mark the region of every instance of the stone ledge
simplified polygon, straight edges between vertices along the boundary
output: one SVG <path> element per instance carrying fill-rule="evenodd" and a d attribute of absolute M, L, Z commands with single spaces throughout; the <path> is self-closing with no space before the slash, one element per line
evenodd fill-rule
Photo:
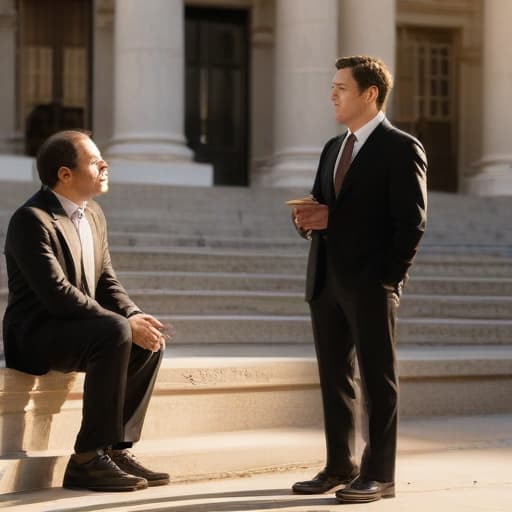
<path fill-rule="evenodd" d="M 148 439 L 164 439 L 172 436 L 252 429 L 285 428 L 306 428 L 321 425 L 322 416 L 316 363 L 313 357 L 282 357 L 270 355 L 280 349 L 268 347 L 269 357 L 222 357 L 213 353 L 203 357 L 173 357 L 170 352 L 165 359 L 158 377 L 144 432 Z M 402 416 L 423 416 L 435 414 L 474 414 L 494 412 L 512 412 L 512 405 L 507 398 L 512 392 L 512 347 L 484 347 L 434 348 L 409 347 L 399 350 L 399 371 L 402 391 L 401 412 Z M 41 450 L 72 449 L 81 416 L 83 374 L 62 374 L 53 372 L 39 378 L 9 369 L 0 369 L 0 454 L 7 455 L 12 452 Z M 252 414 L 246 415 L 250 403 Z M 249 349 L 241 346 L 241 353 Z"/>

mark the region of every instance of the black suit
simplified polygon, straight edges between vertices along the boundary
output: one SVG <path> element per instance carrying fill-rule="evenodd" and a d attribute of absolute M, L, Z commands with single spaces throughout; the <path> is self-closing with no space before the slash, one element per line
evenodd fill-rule
<path fill-rule="evenodd" d="M 88 294 L 87 285 L 81 270 L 81 246 L 76 228 L 53 193 L 44 187 L 13 214 L 7 232 L 5 250 L 8 276 L 9 298 L 3 322 L 3 332 L 6 366 L 38 376 L 51 370 L 86 371 L 82 425 L 75 445 L 76 452 L 90 451 L 121 442 L 133 442 L 139 439 L 145 413 L 163 353 L 153 353 L 132 344 L 131 329 L 127 318 L 140 312 L 118 280 L 111 265 L 105 217 L 99 205 L 93 201 L 89 203 L 85 213 L 91 227 L 94 247 L 95 277 L 95 293 Z"/>
<path fill-rule="evenodd" d="M 313 232 L 307 271 L 306 298 L 310 305 L 323 399 L 327 448 L 327 471 L 335 474 L 345 474 L 353 470 L 354 410 L 354 361 L 357 356 L 368 416 L 369 436 L 361 464 L 361 474 L 364 478 L 386 482 L 394 481 L 398 400 L 398 380 L 395 355 L 395 321 L 402 283 L 405 279 L 426 224 L 426 159 L 422 145 L 411 136 L 400 131 L 384 120 L 372 133 L 356 155 L 347 173 L 338 197 L 334 194 L 333 179 L 334 166 L 345 135 L 329 139 L 322 152 L 312 194 L 320 203 L 328 205 L 329 214 L 327 230 Z"/>

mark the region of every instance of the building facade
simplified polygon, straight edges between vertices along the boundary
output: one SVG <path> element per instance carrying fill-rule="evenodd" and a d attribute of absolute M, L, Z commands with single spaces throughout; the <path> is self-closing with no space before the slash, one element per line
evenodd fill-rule
<path fill-rule="evenodd" d="M 0 179 L 33 179 L 31 159 L 42 139 L 54 130 L 79 127 L 89 129 L 112 165 L 114 181 L 197 185 L 278 186 L 310 187 L 323 143 L 341 129 L 335 123 L 330 102 L 330 87 L 336 56 L 363 53 L 378 56 L 390 66 L 395 78 L 395 88 L 386 110 L 393 123 L 417 135 L 428 148 L 431 190 L 482 195 L 512 194 L 512 146 L 507 139 L 512 130 L 512 102 L 507 99 L 512 88 L 512 35 L 508 29 L 512 14 L 512 3 L 508 0 L 39 0 L 0 0 Z"/>

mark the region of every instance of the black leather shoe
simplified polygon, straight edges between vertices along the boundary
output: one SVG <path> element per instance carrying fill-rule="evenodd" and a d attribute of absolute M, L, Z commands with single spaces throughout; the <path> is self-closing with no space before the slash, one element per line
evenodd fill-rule
<path fill-rule="evenodd" d="M 366 503 L 376 501 L 385 498 L 390 498 L 395 497 L 395 486 L 394 482 L 381 482 L 373 480 L 367 480 L 359 477 L 345 488 L 337 491 L 335 495 L 338 501 L 342 503 Z"/>
<path fill-rule="evenodd" d="M 319 494 L 328 492 L 340 486 L 349 484 L 353 479 L 357 477 L 358 472 L 355 470 L 349 474 L 339 475 L 330 474 L 323 470 L 316 475 L 312 480 L 297 482 L 292 486 L 293 493 L 302 494 Z"/>
<path fill-rule="evenodd" d="M 72 456 L 67 465 L 63 482 L 63 487 L 71 489 L 86 489 L 96 491 L 104 491 L 108 492 L 117 491 L 132 491 L 148 488 L 148 483 L 146 479 L 128 474 L 120 469 L 106 453 L 99 452 L 97 456 L 87 463 L 78 464 Z"/>
<path fill-rule="evenodd" d="M 149 486 L 167 485 L 170 480 L 169 474 L 161 472 L 154 472 L 143 466 L 132 453 L 125 449 L 126 450 L 110 450 L 107 452 L 115 463 L 125 472 L 138 477 L 141 477 L 147 480 Z"/>

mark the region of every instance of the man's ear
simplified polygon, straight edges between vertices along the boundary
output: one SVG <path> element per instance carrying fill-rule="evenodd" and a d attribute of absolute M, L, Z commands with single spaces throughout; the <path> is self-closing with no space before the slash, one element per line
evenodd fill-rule
<path fill-rule="evenodd" d="M 59 181 L 64 184 L 67 184 L 72 178 L 72 170 L 68 167 L 64 166 L 60 166 L 57 172 L 58 181 Z"/>
<path fill-rule="evenodd" d="M 371 103 L 377 100 L 379 94 L 379 90 L 377 86 L 373 85 L 372 84 L 365 92 L 365 98 L 367 102 L 367 103 Z"/>

